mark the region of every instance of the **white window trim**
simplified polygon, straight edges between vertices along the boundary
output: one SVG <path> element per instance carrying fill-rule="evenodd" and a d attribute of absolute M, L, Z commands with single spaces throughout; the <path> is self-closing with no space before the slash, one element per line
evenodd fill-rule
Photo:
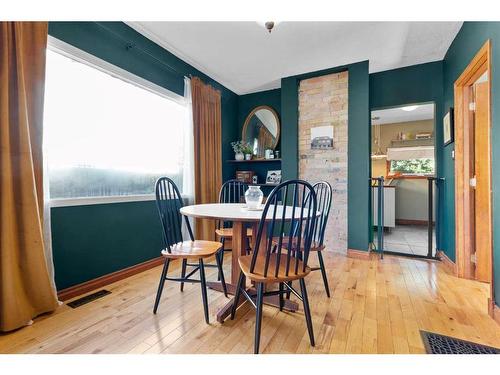
<path fill-rule="evenodd" d="M 50 208 L 59 207 L 77 206 L 88 205 L 108 204 L 115 203 L 131 202 L 150 201 L 155 201 L 155 194 L 145 194 L 143 195 L 137 195 L 115 196 L 88 197 L 74 198 L 62 198 L 50 199 Z"/>
<path fill-rule="evenodd" d="M 56 52 L 71 59 L 92 67 L 98 70 L 128 83 L 184 105 L 186 102 L 184 97 L 177 94 L 127 71 L 69 44 L 51 36 L 48 36 L 48 48 L 52 51 Z M 145 194 L 143 195 L 106 196 L 98 197 L 60 198 L 50 199 L 49 205 L 51 208 L 56 207 L 63 207 L 89 205 L 107 204 L 129 202 L 155 201 L 155 194 Z M 183 199 L 188 197 L 182 195 Z"/>
<path fill-rule="evenodd" d="M 183 96 L 177 94 L 147 80 L 142 78 L 119 67 L 97 57 L 69 44 L 51 36 L 48 36 L 48 48 L 52 51 L 56 52 L 71 59 L 92 67 L 114 77 L 166 98 L 175 101 L 180 104 L 185 104 L 185 100 Z"/>
<path fill-rule="evenodd" d="M 50 200 L 50 208 L 65 207 L 91 205 L 109 204 L 118 203 L 133 202 L 152 201 L 156 200 L 155 194 L 145 194 L 143 195 L 112 196 L 91 197 L 71 198 L 59 198 Z M 184 194 L 181 194 L 181 198 L 187 203 L 190 197 Z"/>

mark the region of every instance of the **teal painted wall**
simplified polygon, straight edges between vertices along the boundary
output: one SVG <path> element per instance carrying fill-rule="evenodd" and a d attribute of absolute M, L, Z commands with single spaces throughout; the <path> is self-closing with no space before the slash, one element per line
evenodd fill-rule
<path fill-rule="evenodd" d="M 237 128 L 235 141 L 241 139 L 242 129 L 245 121 L 250 112 L 255 108 L 262 105 L 268 105 L 276 111 L 281 122 L 281 89 L 275 89 L 249 94 L 238 96 L 237 123 Z M 246 170 L 250 169 L 256 172 L 259 183 L 265 183 L 265 179 L 267 175 L 267 170 L 277 170 L 281 169 L 281 163 L 277 161 L 276 162 L 245 164 L 224 163 L 224 168 L 227 174 L 233 177 L 236 170 Z M 262 187 L 264 194 L 270 193 L 271 189 L 272 188 Z M 275 150 L 280 150 L 281 138 L 280 139 Z M 235 157 L 232 155 L 231 160 Z"/>
<path fill-rule="evenodd" d="M 134 202 L 53 208 L 51 212 L 53 247 L 56 285 L 60 290 L 159 256 L 159 252 L 162 246 L 160 226 L 154 200 L 153 201 Z"/>
<path fill-rule="evenodd" d="M 52 226 L 53 248 L 57 288 L 62 289 L 144 261 L 159 256 L 161 247 L 160 232 L 156 210 L 153 202 L 137 202 L 56 208 L 52 208 Z M 50 35 L 85 51 L 178 94 L 183 95 L 184 87 L 184 76 L 192 75 L 197 76 L 221 91 L 222 101 L 222 128 L 223 160 L 233 157 L 230 142 L 237 138 L 237 122 L 238 96 L 234 93 L 151 41 L 121 22 L 49 22 Z M 228 171 L 223 171 L 225 179 L 229 178 Z"/>
<path fill-rule="evenodd" d="M 370 106 L 371 110 L 418 103 L 435 102 L 435 126 L 436 150 L 436 176 L 444 177 L 445 153 L 451 153 L 452 144 L 445 148 L 442 147 L 443 82 L 443 62 L 439 61 L 370 74 Z M 450 189 L 453 190 L 453 176 L 447 175 L 445 181 L 440 183 L 437 198 L 439 208 L 436 229 L 436 243 L 437 248 L 444 251 L 450 258 L 454 259 L 454 223 L 449 221 L 450 209 L 453 210 L 453 205 L 449 205 L 446 197 L 449 197 Z"/>
<path fill-rule="evenodd" d="M 284 179 L 296 178 L 298 174 L 298 87 L 300 80 L 347 70 L 349 74 L 348 81 L 348 99 L 349 103 L 348 116 L 348 248 L 367 251 L 369 240 L 369 198 L 368 179 L 370 175 L 370 160 L 369 156 L 370 144 L 369 101 L 369 84 L 368 61 L 357 63 L 325 70 L 284 78 L 281 81 L 281 101 L 282 135 L 281 139 L 282 151 L 282 171 Z"/>
<path fill-rule="evenodd" d="M 492 199 L 493 209 L 493 239 L 494 283 L 495 299 L 497 306 L 500 301 L 500 148 L 495 146 L 500 144 L 500 101 L 499 97 L 500 89 L 500 69 L 498 65 L 500 61 L 500 22 L 465 22 L 446 54 L 443 62 L 444 84 L 444 108 L 452 107 L 454 103 L 453 84 L 485 42 L 490 38 L 492 47 L 491 89 L 492 93 L 491 109 L 492 141 L 492 181 L 493 195 Z M 445 153 L 443 175 L 451 180 L 454 175 L 454 165 L 449 152 Z M 450 193 L 447 197 L 446 204 L 451 207 L 446 219 L 454 224 L 455 217 L 454 212 L 451 208 L 454 207 L 454 195 Z"/>

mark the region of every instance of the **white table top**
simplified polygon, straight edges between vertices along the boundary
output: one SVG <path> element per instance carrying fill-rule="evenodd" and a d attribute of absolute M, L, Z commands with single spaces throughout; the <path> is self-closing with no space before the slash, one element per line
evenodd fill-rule
<path fill-rule="evenodd" d="M 225 203 L 215 203 L 213 204 L 201 204 L 182 207 L 180 210 L 181 214 L 191 217 L 210 219 L 219 219 L 227 221 L 232 221 L 251 222 L 260 221 L 262 216 L 263 211 L 246 210 L 245 204 Z M 291 206 L 286 206 L 285 216 L 285 220 L 291 220 L 293 209 Z M 277 211 L 276 218 L 281 218 L 283 211 L 283 206 L 278 206 Z M 270 208 L 267 215 L 266 220 L 272 220 L 273 212 L 274 210 Z M 295 211 L 295 219 L 300 218 L 301 208 L 297 207 Z M 304 209 L 304 217 L 307 217 L 307 209 Z M 317 211 L 317 216 L 319 216 L 321 212 Z"/>

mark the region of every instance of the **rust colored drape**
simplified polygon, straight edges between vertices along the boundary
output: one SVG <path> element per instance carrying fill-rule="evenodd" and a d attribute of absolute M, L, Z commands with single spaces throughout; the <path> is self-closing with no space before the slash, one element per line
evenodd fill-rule
<path fill-rule="evenodd" d="M 0 230 L 0 331 L 9 331 L 29 324 L 32 318 L 42 313 L 53 311 L 57 306 L 57 299 L 49 278 L 44 252 L 42 224 L 43 202 L 43 181 L 42 132 L 45 65 L 48 24 L 44 22 L 0 22 Z"/>
<path fill-rule="evenodd" d="M 215 203 L 218 199 L 218 194 L 222 181 L 221 120 L 221 96 L 220 92 L 209 85 L 204 84 L 199 78 L 193 77 L 191 81 L 193 116 L 194 148 L 194 164 L 195 204 L 210 203 Z M 210 220 L 196 220 L 196 239 L 213 240 L 215 237 L 215 222 Z"/>

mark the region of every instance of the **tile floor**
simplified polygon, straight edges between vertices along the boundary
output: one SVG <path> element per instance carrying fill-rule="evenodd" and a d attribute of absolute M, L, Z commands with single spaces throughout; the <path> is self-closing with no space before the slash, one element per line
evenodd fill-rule
<path fill-rule="evenodd" d="M 423 255 L 427 255 L 428 249 L 427 241 L 428 237 L 427 226 L 413 225 L 397 225 L 396 227 L 384 232 L 384 250 L 389 251 L 410 254 Z M 433 247 L 435 250 L 435 235 L 433 230 Z M 376 238 L 376 232 L 375 235 L 375 240 Z"/>

